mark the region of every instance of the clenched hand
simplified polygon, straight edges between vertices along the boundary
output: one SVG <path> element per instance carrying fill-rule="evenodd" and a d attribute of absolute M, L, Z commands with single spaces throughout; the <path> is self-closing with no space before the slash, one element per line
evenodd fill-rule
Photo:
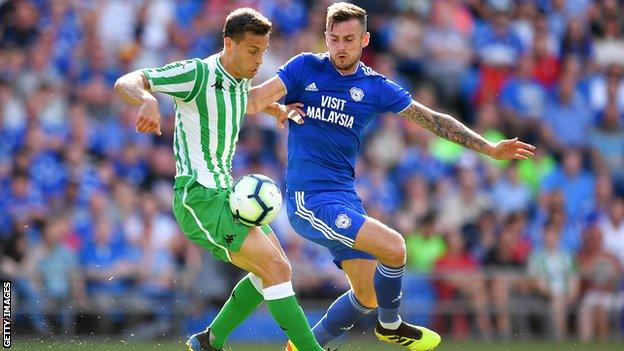
<path fill-rule="evenodd" d="M 154 133 L 160 136 L 161 134 L 160 126 L 161 118 L 159 112 L 158 103 L 156 99 L 152 97 L 144 99 L 141 105 L 136 123 L 136 131 L 142 133 Z"/>

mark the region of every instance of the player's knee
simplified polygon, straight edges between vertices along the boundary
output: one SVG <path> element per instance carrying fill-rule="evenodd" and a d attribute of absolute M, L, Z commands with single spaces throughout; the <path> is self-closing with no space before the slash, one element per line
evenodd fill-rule
<path fill-rule="evenodd" d="M 289 263 L 286 259 L 281 256 L 276 256 L 278 257 L 273 257 L 264 263 L 263 266 L 262 273 L 260 273 L 260 277 L 262 280 L 264 286 L 268 286 L 285 282 L 290 281 L 292 273 L 291 267 Z"/>
<path fill-rule="evenodd" d="M 386 251 L 384 255 L 386 257 L 381 258 L 382 263 L 394 267 L 398 267 L 404 265 L 406 261 L 406 246 L 403 237 L 399 235 L 394 235 L 390 241 L 389 239 L 388 245 L 385 251 Z"/>

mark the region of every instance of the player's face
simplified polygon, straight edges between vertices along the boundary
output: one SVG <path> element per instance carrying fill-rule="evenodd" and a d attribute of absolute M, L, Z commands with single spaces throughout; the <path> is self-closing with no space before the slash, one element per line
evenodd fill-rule
<path fill-rule="evenodd" d="M 362 49 L 368 45 L 371 34 L 365 31 L 361 23 L 356 18 L 348 21 L 336 23 L 325 33 L 326 39 L 326 44 L 328 48 L 331 60 L 335 67 L 342 71 L 351 71 L 359 61 L 362 53 Z"/>
<path fill-rule="evenodd" d="M 269 45 L 269 34 L 263 35 L 254 34 L 246 32 L 241 40 L 237 41 L 230 38 L 225 38 L 225 48 L 231 50 L 234 66 L 240 78 L 246 78 L 250 79 L 254 77 L 263 61 L 263 56 Z"/>

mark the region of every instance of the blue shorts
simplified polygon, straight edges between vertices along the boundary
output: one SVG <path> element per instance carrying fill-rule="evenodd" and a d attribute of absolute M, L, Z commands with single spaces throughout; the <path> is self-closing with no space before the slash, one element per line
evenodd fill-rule
<path fill-rule="evenodd" d="M 327 247 L 334 257 L 334 263 L 341 269 L 341 261 L 358 258 L 376 260 L 374 256 L 359 250 L 353 249 L 354 242 L 358 232 L 366 219 L 366 213 L 359 197 L 355 192 L 347 191 L 337 191 L 306 193 L 302 191 L 287 191 L 287 211 L 289 219 L 291 225 L 298 234 L 320 245 Z"/>

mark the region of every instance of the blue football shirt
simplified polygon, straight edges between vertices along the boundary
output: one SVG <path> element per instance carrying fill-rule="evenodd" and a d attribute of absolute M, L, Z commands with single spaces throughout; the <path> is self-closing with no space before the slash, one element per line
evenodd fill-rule
<path fill-rule="evenodd" d="M 332 64 L 327 53 L 322 54 L 302 53 L 292 58 L 277 71 L 287 90 L 285 103 L 301 102 L 306 113 L 305 124 L 299 125 L 289 121 L 288 150 L 288 163 L 286 173 L 287 190 L 320 191 L 346 190 L 351 191 L 355 190 L 354 177 L 356 158 L 360 150 L 365 128 L 371 119 L 381 113 L 388 112 L 400 113 L 411 104 L 411 95 L 404 89 L 360 62 L 356 72 L 350 75 L 342 75 Z"/>

